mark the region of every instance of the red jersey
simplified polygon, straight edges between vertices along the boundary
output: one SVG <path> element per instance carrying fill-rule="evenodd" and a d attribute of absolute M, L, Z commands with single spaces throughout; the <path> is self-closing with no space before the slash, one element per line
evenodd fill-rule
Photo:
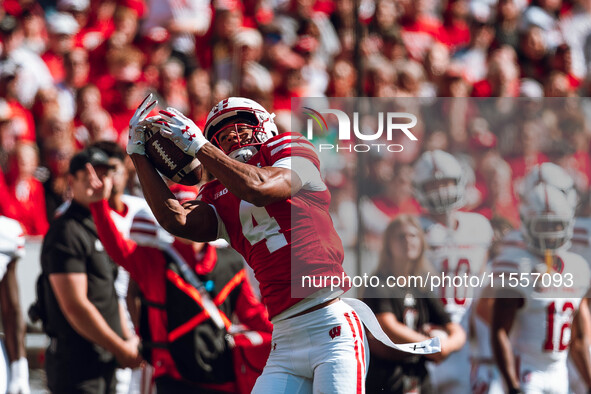
<path fill-rule="evenodd" d="M 328 190 L 316 191 L 302 189 L 291 198 L 273 203 L 263 207 L 258 207 L 235 196 L 217 179 L 203 186 L 198 198 L 214 206 L 226 231 L 227 239 L 233 248 L 243 256 L 252 268 L 259 283 L 262 298 L 268 309 L 271 318 L 295 304 L 302 299 L 320 290 L 321 286 L 316 287 L 310 286 L 308 278 L 335 276 L 342 277 L 343 246 L 335 230 L 329 212 L 330 194 Z M 261 146 L 259 152 L 252 157 L 248 164 L 260 167 L 272 166 L 281 159 L 293 157 L 301 157 L 310 161 L 319 169 L 320 162 L 312 144 L 301 135 L 296 133 L 284 133 L 270 139 Z"/>

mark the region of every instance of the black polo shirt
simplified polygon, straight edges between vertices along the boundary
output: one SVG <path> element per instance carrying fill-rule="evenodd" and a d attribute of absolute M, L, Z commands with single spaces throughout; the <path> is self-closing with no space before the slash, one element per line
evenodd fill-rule
<path fill-rule="evenodd" d="M 427 323 L 443 327 L 451 321 L 440 300 L 434 294 L 426 292 L 420 289 L 410 288 L 399 288 L 378 287 L 367 289 L 365 301 L 375 314 L 392 312 L 398 321 L 404 323 L 407 327 L 420 332 L 423 325 Z M 428 374 L 425 364 L 427 359 L 421 355 L 408 355 L 401 360 L 390 360 L 384 359 L 372 353 L 366 380 L 366 392 L 402 393 L 409 389 L 408 385 L 413 379 L 420 387 L 420 392 L 432 392 L 428 378 Z M 381 284 L 386 282 L 386 277 L 382 276 Z"/>
<path fill-rule="evenodd" d="M 47 329 L 49 335 L 58 338 L 61 347 L 75 347 L 82 351 L 83 348 L 92 349 L 100 354 L 102 359 L 109 358 L 110 354 L 103 349 L 92 344 L 77 333 L 67 321 L 58 304 L 48 279 L 48 275 L 62 273 L 86 273 L 88 282 L 88 299 L 96 307 L 107 323 L 116 333 L 122 336 L 118 302 L 114 286 L 117 270 L 116 265 L 112 262 L 98 238 L 97 231 L 90 212 L 86 207 L 72 201 L 71 205 L 64 214 L 52 222 L 43 242 L 41 257 L 42 270 L 44 275 L 44 281 L 45 306 L 48 320 Z"/>

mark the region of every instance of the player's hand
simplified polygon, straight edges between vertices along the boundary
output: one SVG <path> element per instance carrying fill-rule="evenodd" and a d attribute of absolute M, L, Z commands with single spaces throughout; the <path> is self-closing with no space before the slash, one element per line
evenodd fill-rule
<path fill-rule="evenodd" d="M 89 203 L 97 202 L 110 197 L 113 185 L 112 177 L 108 175 L 101 178 L 99 178 L 95 170 L 91 164 L 87 162 L 86 166 L 88 186 L 88 193 Z"/>
<path fill-rule="evenodd" d="M 170 107 L 159 112 L 163 120 L 157 122 L 160 126 L 160 133 L 165 137 L 173 141 L 175 145 L 187 154 L 194 157 L 196 154 L 207 141 L 199 127 L 192 121 L 175 108 Z"/>
<path fill-rule="evenodd" d="M 145 129 L 147 124 L 146 122 L 150 120 L 145 117 L 155 108 L 158 102 L 154 98 L 153 94 L 151 92 L 142 102 L 138 107 L 129 122 L 129 138 L 126 150 L 129 155 L 134 154 L 145 155 Z"/>
<path fill-rule="evenodd" d="M 7 394 L 29 394 L 30 392 L 28 369 L 28 363 L 26 358 L 22 358 L 15 361 L 10 364 L 10 376 L 9 383 L 7 390 Z"/>
<path fill-rule="evenodd" d="M 139 344 L 140 342 L 138 336 L 133 336 L 125 341 L 125 345 L 115 357 L 122 368 L 136 368 L 140 366 L 143 360 L 140 354 L 139 349 Z"/>

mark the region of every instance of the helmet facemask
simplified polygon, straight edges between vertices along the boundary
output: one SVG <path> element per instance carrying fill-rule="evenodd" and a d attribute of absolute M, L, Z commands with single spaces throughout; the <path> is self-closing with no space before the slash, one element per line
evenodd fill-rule
<path fill-rule="evenodd" d="M 538 185 L 528 193 L 527 198 L 522 201 L 520 209 L 520 215 L 522 222 L 522 232 L 529 249 L 538 254 L 543 254 L 547 251 L 554 252 L 567 249 L 570 245 L 570 241 L 573 235 L 574 219 L 574 209 L 563 192 L 558 189 L 543 183 Z"/>
<path fill-rule="evenodd" d="M 523 218 L 524 232 L 524 236 L 530 249 L 541 254 L 549 250 L 554 252 L 570 248 L 570 239 L 572 238 L 574 221 L 572 217 L 568 217 L 550 213 L 528 218 Z"/>
<path fill-rule="evenodd" d="M 247 162 L 253 155 L 257 153 L 261 145 L 271 137 L 265 129 L 265 122 L 271 119 L 263 119 L 257 114 L 244 111 L 235 116 L 229 118 L 223 121 L 220 126 L 215 126 L 220 129 L 214 133 L 211 139 L 212 143 L 223 151 L 230 157 L 242 162 Z M 229 134 L 234 132 L 237 137 L 236 143 L 226 150 L 222 146 L 220 142 L 220 136 Z M 250 131 L 250 138 L 240 138 Z"/>
<path fill-rule="evenodd" d="M 462 181 L 454 178 L 441 178 L 443 179 L 431 180 L 421 185 L 422 193 L 421 203 L 427 208 L 429 212 L 437 214 L 442 214 L 450 212 L 463 206 L 464 202 L 464 185 Z M 431 188 L 429 186 L 436 182 L 441 184 Z"/>

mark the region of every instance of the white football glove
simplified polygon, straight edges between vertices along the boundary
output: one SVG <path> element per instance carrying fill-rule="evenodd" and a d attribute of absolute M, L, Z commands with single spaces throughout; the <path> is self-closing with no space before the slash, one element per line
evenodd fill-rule
<path fill-rule="evenodd" d="M 155 108 L 158 102 L 154 99 L 152 102 L 153 94 L 150 93 L 142 102 L 138 107 L 129 122 L 129 138 L 126 150 L 129 155 L 134 154 L 145 155 L 145 135 L 146 121 L 152 119 L 146 119 L 147 115 Z"/>
<path fill-rule="evenodd" d="M 160 133 L 165 137 L 173 141 L 175 145 L 185 152 L 185 153 L 194 157 L 204 144 L 208 142 L 199 128 L 193 121 L 188 118 L 175 108 L 169 107 L 165 110 L 160 110 L 162 121 L 157 122 L 160 126 Z"/>
<path fill-rule="evenodd" d="M 8 394 L 30 394 L 29 377 L 28 364 L 27 359 L 23 357 L 15 361 L 10 364 L 10 375 L 9 384 L 7 390 Z"/>

